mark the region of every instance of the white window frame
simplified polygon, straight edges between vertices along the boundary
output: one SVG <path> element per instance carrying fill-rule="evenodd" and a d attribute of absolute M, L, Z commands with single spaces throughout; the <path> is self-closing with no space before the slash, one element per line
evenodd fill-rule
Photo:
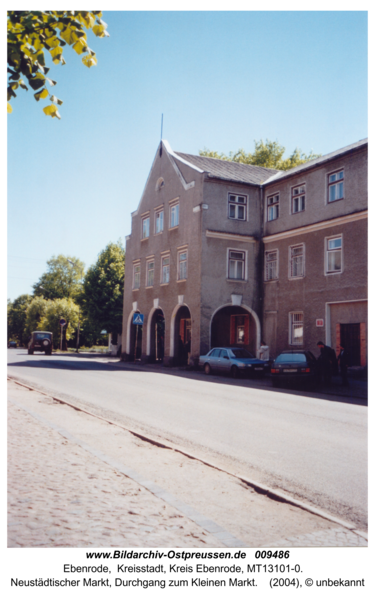
<path fill-rule="evenodd" d="M 297 214 L 306 210 L 306 186 L 304 182 L 300 184 L 292 187 L 291 192 L 291 214 Z M 295 206 L 295 200 L 297 200 L 298 204 L 297 210 L 294 210 Z M 302 202 L 303 204 L 303 208 L 301 208 Z"/>
<path fill-rule="evenodd" d="M 344 179 L 345 180 L 344 168 L 340 168 L 328 174 L 327 179 L 328 177 L 327 184 L 327 204 L 330 204 L 334 202 L 339 201 L 344 199 L 345 189 Z M 342 183 L 342 194 L 340 197 L 336 197 L 337 193 L 337 190 Z M 342 178 L 331 181 L 331 178 L 341 174 L 342 172 Z M 335 189 L 335 197 L 332 199 L 330 199 L 331 193 L 331 189 Z"/>
<path fill-rule="evenodd" d="M 280 215 L 280 196 L 279 192 L 278 192 L 266 197 L 267 206 L 267 222 L 270 222 L 278 219 Z M 272 218 L 270 218 L 270 216 L 275 210 L 276 216 L 272 216 Z"/>
<path fill-rule="evenodd" d="M 169 284 L 170 280 L 170 274 L 171 258 L 170 260 L 171 255 L 168 253 L 169 254 L 162 255 L 161 258 L 161 276 L 160 274 L 161 280 L 161 285 L 165 285 Z M 164 280 L 164 273 L 166 272 L 163 267 L 168 266 L 167 277 L 167 281 Z M 164 265 L 163 266 L 163 261 L 168 258 L 169 262 L 168 265 Z"/>
<path fill-rule="evenodd" d="M 304 316 L 303 311 L 293 311 L 289 313 L 289 345 L 294 346 L 303 346 L 304 328 Z M 294 333 L 302 323 L 302 337 L 296 338 Z"/>
<path fill-rule="evenodd" d="M 156 259 L 152 258 L 146 261 L 146 288 L 153 287 L 155 279 L 155 260 Z M 150 278 L 149 276 L 152 271 L 152 282 L 150 282 Z M 150 264 L 154 265 L 152 269 L 150 269 Z"/>
<path fill-rule="evenodd" d="M 305 243 L 295 244 L 296 245 L 289 246 L 289 270 L 288 275 L 289 279 L 300 279 L 305 277 Z M 300 271 L 298 275 L 293 274 L 295 264 L 300 264 Z M 299 254 L 293 254 L 293 250 L 301 249 L 303 251 Z M 301 260 L 297 259 L 301 256 Z"/>
<path fill-rule="evenodd" d="M 150 216 L 149 214 L 142 217 L 141 224 L 141 238 L 142 240 L 147 239 L 150 237 Z M 144 234 L 147 233 L 147 235 Z"/>
<path fill-rule="evenodd" d="M 177 262 L 177 281 L 184 281 L 187 279 L 188 259 L 188 252 L 187 248 L 178 251 Z M 185 273 L 181 273 L 181 266 L 182 264 L 186 265 L 184 267 Z M 185 254 L 186 254 L 186 258 L 182 261 L 180 257 Z M 185 276 L 180 276 L 183 275 Z"/>
<path fill-rule="evenodd" d="M 138 262 L 137 263 L 133 263 L 133 275 L 132 290 L 136 290 L 140 289 L 141 275 L 141 264 L 142 263 Z M 136 268 L 139 268 L 139 270 L 136 274 Z M 136 282 L 136 279 L 138 279 L 138 282 Z"/>
<path fill-rule="evenodd" d="M 228 218 L 232 220 L 236 220 L 247 221 L 247 196 L 243 194 L 228 193 Z M 242 217 L 238 216 L 239 210 L 242 206 L 244 210 L 244 216 Z M 231 216 L 230 211 L 231 213 L 231 207 L 234 208 L 234 216 Z M 240 202 L 239 198 L 244 200 L 244 202 Z"/>
<path fill-rule="evenodd" d="M 264 280 L 267 281 L 274 281 L 278 280 L 279 276 L 279 253 L 278 249 L 273 249 L 265 251 L 264 270 Z M 275 262 L 275 276 L 270 278 L 269 273 L 268 265 L 274 262 Z M 274 260 L 268 260 L 268 256 L 272 254 L 275 254 L 276 256 Z"/>
<path fill-rule="evenodd" d="M 178 200 L 177 202 L 173 202 L 170 206 L 169 210 L 170 212 L 170 229 L 172 229 L 179 226 L 180 220 L 179 222 L 180 210 L 179 212 L 180 204 Z M 176 213 L 177 215 L 177 222 L 175 222 L 176 218 Z"/>
<path fill-rule="evenodd" d="M 325 275 L 331 275 L 342 274 L 344 266 L 343 261 L 343 234 L 337 234 L 337 235 L 326 237 L 324 241 L 325 245 Z M 329 255 L 334 253 L 340 251 L 340 259 L 341 264 L 340 266 L 340 270 L 329 270 Z M 329 249 L 329 242 L 332 240 L 336 240 L 341 239 L 341 244 L 340 248 L 336 248 Z"/>
<path fill-rule="evenodd" d="M 164 207 L 163 207 L 156 210 L 155 211 L 155 235 L 157 235 L 163 232 L 164 230 Z"/>
<path fill-rule="evenodd" d="M 247 251 L 241 249 L 229 248 L 227 250 L 227 279 L 231 281 L 247 281 Z M 230 277 L 230 262 L 233 261 L 236 263 L 241 262 L 243 265 L 243 275 L 242 279 Z M 231 252 L 237 253 L 241 253 L 244 257 L 242 259 L 231 257 Z"/>

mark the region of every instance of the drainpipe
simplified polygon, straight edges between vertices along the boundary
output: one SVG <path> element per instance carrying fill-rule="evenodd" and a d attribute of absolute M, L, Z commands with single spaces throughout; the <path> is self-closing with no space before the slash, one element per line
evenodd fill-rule
<path fill-rule="evenodd" d="M 260 214 L 261 218 L 260 235 L 259 244 L 258 267 L 259 296 L 259 308 L 261 328 L 261 337 L 260 341 L 262 341 L 263 336 L 264 320 L 264 279 L 263 275 L 264 257 L 264 244 L 263 240 L 264 232 L 264 190 L 262 184 L 260 187 Z"/>

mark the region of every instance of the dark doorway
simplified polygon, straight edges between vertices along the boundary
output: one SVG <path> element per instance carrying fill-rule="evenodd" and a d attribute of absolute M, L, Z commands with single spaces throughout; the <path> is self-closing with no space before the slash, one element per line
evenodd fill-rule
<path fill-rule="evenodd" d="M 349 358 L 349 366 L 361 366 L 360 345 L 360 323 L 355 323 L 353 324 L 340 324 L 340 342 L 343 347 L 347 350 Z"/>
<path fill-rule="evenodd" d="M 140 360 L 142 353 L 142 343 L 143 325 L 135 325 L 132 318 L 131 330 L 130 337 L 130 352 L 129 359 L 132 361 Z M 139 314 L 139 310 L 137 312 L 133 314 Z"/>
<path fill-rule="evenodd" d="M 256 334 L 255 321 L 246 309 L 238 306 L 229 306 L 221 309 L 213 316 L 211 327 L 211 348 L 223 346 L 243 347 L 253 353 L 256 351 Z"/>
<path fill-rule="evenodd" d="M 183 306 L 177 311 L 175 322 L 175 356 L 177 364 L 184 365 L 188 364 L 188 362 L 191 350 L 191 317 L 189 309 L 185 306 Z"/>
<path fill-rule="evenodd" d="M 164 348 L 165 326 L 165 320 L 163 312 L 161 309 L 157 309 L 152 316 L 150 336 L 150 358 L 151 362 L 162 362 L 164 357 Z"/>

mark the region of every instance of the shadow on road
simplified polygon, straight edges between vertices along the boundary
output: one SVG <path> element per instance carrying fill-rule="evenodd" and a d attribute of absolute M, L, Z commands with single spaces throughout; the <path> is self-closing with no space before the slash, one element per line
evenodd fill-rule
<path fill-rule="evenodd" d="M 235 387 L 243 387 L 272 392 L 272 394 L 281 394 L 296 395 L 305 397 L 364 406 L 368 406 L 367 391 L 367 382 L 358 380 L 349 380 L 349 387 L 344 388 L 338 378 L 334 378 L 331 386 L 312 390 L 307 390 L 297 386 L 277 389 L 272 388 L 269 375 L 259 379 L 240 378 L 235 380 L 225 375 L 207 375 L 202 371 L 191 370 L 185 367 L 165 367 L 161 365 L 145 365 L 123 362 L 114 357 L 95 355 L 59 355 L 47 356 L 40 354 L 15 362 L 8 362 L 9 367 L 40 369 L 40 368 L 73 371 L 100 371 L 107 372 L 124 371 L 138 373 L 151 372 L 157 376 L 162 374 L 205 382 L 218 383 Z M 25 355 L 27 351 L 19 352 L 17 354 Z"/>

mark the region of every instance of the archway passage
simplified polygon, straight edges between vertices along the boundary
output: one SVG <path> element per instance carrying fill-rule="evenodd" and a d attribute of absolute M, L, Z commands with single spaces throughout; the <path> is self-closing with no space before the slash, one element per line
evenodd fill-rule
<path fill-rule="evenodd" d="M 185 306 L 181 306 L 178 310 L 175 319 L 175 356 L 177 364 L 184 365 L 188 364 L 191 348 L 191 317 L 190 310 Z"/>
<path fill-rule="evenodd" d="M 143 325 L 135 325 L 132 318 L 131 328 L 130 335 L 130 350 L 129 359 L 132 361 L 140 360 L 142 353 L 142 343 Z M 133 315 L 140 314 L 138 310 Z"/>
<path fill-rule="evenodd" d="M 256 355 L 256 326 L 255 321 L 251 314 L 245 309 L 239 306 L 227 306 L 216 312 L 212 320 L 211 327 L 211 348 L 223 346 L 242 347 Z"/>
<path fill-rule="evenodd" d="M 151 324 L 150 337 L 150 360 L 153 362 L 162 362 L 164 357 L 165 324 L 165 320 L 163 312 L 161 309 L 157 309 L 152 316 Z"/>

